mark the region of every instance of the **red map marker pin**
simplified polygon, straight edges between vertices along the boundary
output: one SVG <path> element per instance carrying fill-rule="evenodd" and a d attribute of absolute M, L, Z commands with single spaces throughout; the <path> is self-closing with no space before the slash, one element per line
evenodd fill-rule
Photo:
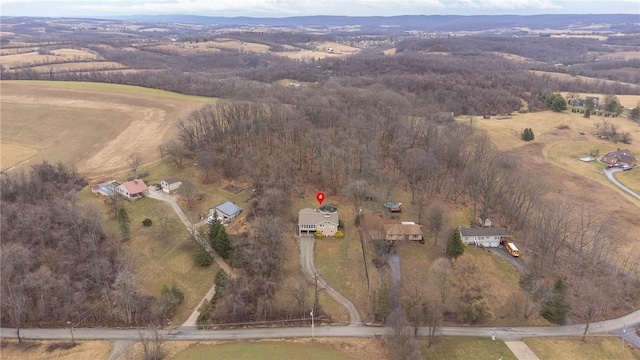
<path fill-rule="evenodd" d="M 325 198 L 325 194 L 323 192 L 319 192 L 316 194 L 316 198 L 320 205 L 322 205 L 323 202 Z"/>

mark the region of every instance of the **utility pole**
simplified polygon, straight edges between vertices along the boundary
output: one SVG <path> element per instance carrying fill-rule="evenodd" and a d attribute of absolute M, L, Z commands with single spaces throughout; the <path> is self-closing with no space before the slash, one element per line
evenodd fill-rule
<path fill-rule="evenodd" d="M 312 338 L 313 340 L 315 336 L 314 331 L 314 314 L 313 309 L 310 314 L 311 316 L 312 324 L 311 329 L 312 327 Z"/>
<path fill-rule="evenodd" d="M 69 327 L 72 340 L 72 341 L 75 345 L 75 341 L 73 333 L 73 326 L 71 321 L 67 321 L 67 324 Z"/>
<path fill-rule="evenodd" d="M 624 338 L 626 334 L 626 324 L 624 324 L 624 326 L 622 335 L 621 352 L 621 357 L 623 356 L 624 352 Z"/>

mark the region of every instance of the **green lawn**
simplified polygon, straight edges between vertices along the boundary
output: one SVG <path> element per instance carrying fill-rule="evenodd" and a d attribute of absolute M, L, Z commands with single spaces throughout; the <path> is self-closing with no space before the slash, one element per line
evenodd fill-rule
<path fill-rule="evenodd" d="M 352 359 L 346 355 L 335 350 L 330 346 L 323 344 L 313 344 L 309 343 L 305 344 L 285 342 L 249 342 L 245 343 L 230 343 L 214 345 L 201 345 L 188 348 L 180 352 L 171 359 L 176 360 L 198 360 L 211 359 L 222 360 L 226 359 L 233 360 L 269 360 L 292 359 L 319 360 L 331 360 Z"/>
<path fill-rule="evenodd" d="M 428 342 L 425 340 L 420 340 L 424 360 L 439 360 L 443 359 L 452 360 L 465 360 L 469 359 L 478 360 L 496 360 L 501 358 L 503 360 L 517 360 L 503 341 L 498 340 L 494 341 L 489 338 L 461 337 L 441 337 L 436 339 L 435 344 L 430 348 L 427 347 Z"/>
<path fill-rule="evenodd" d="M 551 339 L 539 338 L 524 339 L 525 342 L 540 359 L 549 360 L 570 360 L 574 359 L 585 360 L 616 359 L 623 359 L 636 360 L 640 359 L 640 350 L 627 346 L 624 349 L 624 353 L 622 353 L 622 341 L 619 337 L 601 336 L 595 337 L 588 337 L 587 342 L 583 343 L 579 338 L 555 338 Z"/>

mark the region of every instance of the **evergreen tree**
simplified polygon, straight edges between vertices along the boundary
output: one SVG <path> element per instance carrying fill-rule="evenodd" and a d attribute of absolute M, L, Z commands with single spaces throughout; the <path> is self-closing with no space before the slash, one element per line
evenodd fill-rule
<path fill-rule="evenodd" d="M 224 226 L 220 226 L 216 237 L 214 241 L 213 248 L 223 259 L 228 260 L 231 256 L 233 252 L 233 249 L 231 245 L 229 237 Z"/>
<path fill-rule="evenodd" d="M 569 305 L 566 299 L 566 286 L 562 280 L 558 279 L 554 284 L 553 289 L 544 301 L 541 310 L 541 315 L 550 322 L 558 324 L 564 324 L 566 316 L 569 310 Z"/>
<path fill-rule="evenodd" d="M 449 239 L 446 246 L 446 256 L 450 259 L 455 259 L 460 256 L 464 253 L 464 245 L 461 239 L 459 231 L 457 228 L 454 228 L 449 235 Z"/>
<path fill-rule="evenodd" d="M 591 111 L 588 107 L 585 111 L 583 116 L 586 118 L 590 118 L 591 112 Z"/>
<path fill-rule="evenodd" d="M 202 267 L 210 265 L 213 261 L 213 259 L 209 253 L 208 253 L 204 247 L 198 244 L 198 248 L 196 253 L 194 255 L 194 261 L 197 266 L 201 266 Z"/>

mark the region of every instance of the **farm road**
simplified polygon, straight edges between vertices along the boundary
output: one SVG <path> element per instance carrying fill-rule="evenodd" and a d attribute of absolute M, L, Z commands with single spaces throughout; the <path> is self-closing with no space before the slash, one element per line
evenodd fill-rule
<path fill-rule="evenodd" d="M 318 278 L 318 284 L 325 289 L 328 294 L 341 304 L 348 310 L 350 318 L 350 326 L 362 325 L 362 321 L 358 311 L 352 302 L 327 284 L 327 283 L 317 272 L 314 265 L 314 248 L 315 240 L 313 236 L 300 236 L 298 239 L 300 250 L 300 262 L 304 273 L 313 279 Z"/>
<path fill-rule="evenodd" d="M 197 229 L 206 223 L 206 220 L 195 224 L 192 224 L 177 202 L 176 197 L 167 193 L 150 188 L 147 197 L 169 203 L 177 215 L 190 233 L 200 245 L 204 247 L 213 258 L 217 265 L 228 274 L 233 277 L 237 276 L 236 272 L 213 250 L 206 240 L 201 237 L 197 232 Z M 193 328 L 197 327 L 197 319 L 200 313 L 197 307 L 181 327 L 182 328 Z M 215 293 L 215 283 L 212 286 L 204 297 L 198 304 L 198 306 L 204 302 L 212 299 Z"/>

